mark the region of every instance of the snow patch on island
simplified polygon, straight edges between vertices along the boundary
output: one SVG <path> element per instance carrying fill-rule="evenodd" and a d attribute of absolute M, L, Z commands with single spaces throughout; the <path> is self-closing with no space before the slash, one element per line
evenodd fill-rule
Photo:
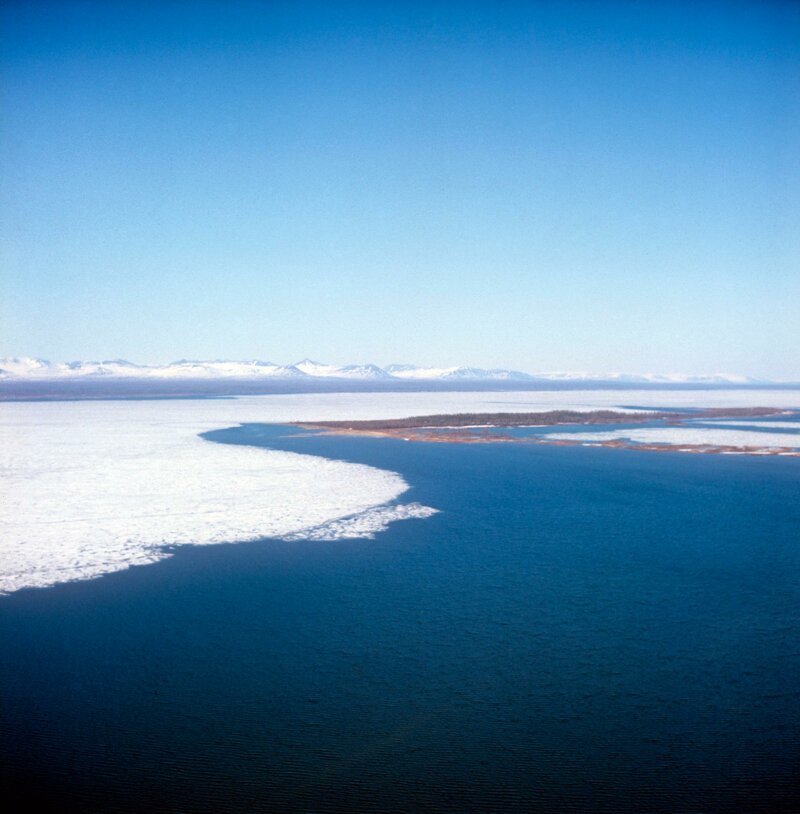
<path fill-rule="evenodd" d="M 747 420 L 733 419 L 716 419 L 703 421 L 704 425 L 720 428 L 745 428 L 771 430 L 777 430 L 793 432 L 800 432 L 800 421 L 783 419 L 760 419 L 755 418 Z"/>
<path fill-rule="evenodd" d="M 624 429 L 597 432 L 551 433 L 544 436 L 547 440 L 598 442 L 618 440 L 628 440 L 634 443 L 699 446 L 779 448 L 800 448 L 800 436 L 790 432 L 771 432 L 681 427 L 659 427 L 653 428 Z"/>

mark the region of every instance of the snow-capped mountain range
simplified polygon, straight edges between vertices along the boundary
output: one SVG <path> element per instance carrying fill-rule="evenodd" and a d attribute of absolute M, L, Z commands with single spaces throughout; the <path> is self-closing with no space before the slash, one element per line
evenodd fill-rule
<path fill-rule="evenodd" d="M 554 372 L 532 374 L 506 369 L 486 369 L 471 367 L 422 367 L 397 363 L 383 368 L 373 364 L 329 365 L 306 359 L 294 364 L 284 365 L 259 360 L 247 361 L 214 360 L 210 361 L 181 360 L 163 365 L 141 365 L 120 359 L 101 361 L 81 361 L 54 363 L 43 359 L 27 357 L 0 357 L 0 380 L 42 380 L 92 378 L 176 380 L 227 379 L 334 379 L 390 381 L 394 380 L 423 381 L 598 382 L 665 384 L 757 384 L 765 381 L 738 375 L 718 374 L 703 376 L 676 374 L 646 374 Z"/>

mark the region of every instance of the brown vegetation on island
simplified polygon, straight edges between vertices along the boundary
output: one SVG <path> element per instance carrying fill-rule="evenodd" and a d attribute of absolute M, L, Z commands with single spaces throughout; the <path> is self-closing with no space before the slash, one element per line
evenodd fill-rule
<path fill-rule="evenodd" d="M 640 423 L 656 421 L 677 422 L 687 419 L 754 417 L 781 414 L 781 409 L 756 407 L 752 408 L 716 408 L 697 410 L 690 413 L 680 412 L 624 412 L 612 410 L 579 411 L 571 410 L 560 410 L 526 413 L 465 413 L 421 416 L 395 419 L 305 422 L 297 425 L 307 428 L 354 431 L 381 432 L 389 430 L 483 427 L 507 427 L 544 426 L 570 424 L 577 425 L 632 423 Z"/>

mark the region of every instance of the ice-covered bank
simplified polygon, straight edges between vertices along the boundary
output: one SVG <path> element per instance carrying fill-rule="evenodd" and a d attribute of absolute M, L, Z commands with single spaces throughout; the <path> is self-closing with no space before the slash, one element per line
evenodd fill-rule
<path fill-rule="evenodd" d="M 399 474 L 370 467 L 306 455 L 209 442 L 198 437 L 198 432 L 221 426 L 209 413 L 220 412 L 218 403 L 188 402 L 123 402 L 87 404 L 3 405 L 0 543 L 0 593 L 88 578 L 169 557 L 163 546 L 194 545 L 250 540 L 263 537 L 310 537 L 323 540 L 372 536 L 394 520 L 429 516 L 434 510 L 414 504 L 386 506 L 409 488 Z"/>
<path fill-rule="evenodd" d="M 798 407 L 800 396 L 796 391 L 719 391 L 666 393 L 662 391 L 554 391 L 546 392 L 303 394 L 216 400 L 0 403 L 0 592 L 97 576 L 169 556 L 164 546 L 242 541 L 262 537 L 329 539 L 372 536 L 394 520 L 428 516 L 434 510 L 414 503 L 395 504 L 408 487 L 400 475 L 366 466 L 289 453 L 209 442 L 197 434 L 242 423 L 387 418 L 440 413 L 550 409 L 594 409 L 607 406 L 679 404 L 701 406 L 726 404 Z"/>

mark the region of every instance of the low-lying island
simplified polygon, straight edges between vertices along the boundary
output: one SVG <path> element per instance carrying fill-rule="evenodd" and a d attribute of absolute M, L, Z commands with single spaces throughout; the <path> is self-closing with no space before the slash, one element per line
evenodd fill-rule
<path fill-rule="evenodd" d="M 741 437 L 746 434 L 749 440 L 770 442 L 766 432 L 763 439 L 753 438 L 753 433 L 766 429 L 796 429 L 798 425 L 789 423 L 794 416 L 794 412 L 770 407 L 747 407 L 743 408 L 709 408 L 683 411 L 563 410 L 523 413 L 467 413 L 432 415 L 380 420 L 302 422 L 294 425 L 305 429 L 337 434 L 387 437 L 411 441 L 442 443 L 522 443 L 597 446 L 643 450 L 710 453 L 776 455 L 800 456 L 800 435 L 796 445 L 790 443 L 741 443 Z M 770 419 L 787 419 L 785 427 L 752 427 L 749 433 L 729 433 L 736 426 L 710 423 Z M 670 439 L 663 431 L 671 428 L 691 428 L 700 433 L 713 429 L 714 442 Z M 639 428 L 655 429 L 657 440 L 626 438 L 624 431 Z M 557 427 L 573 431 L 554 434 L 535 429 Z M 592 432 L 577 433 L 575 428 L 591 427 Z M 515 430 L 530 429 L 530 434 L 511 433 Z M 718 442 L 728 432 L 731 441 Z M 608 437 L 610 429 L 615 437 Z M 657 437 L 660 430 L 664 439 Z"/>

